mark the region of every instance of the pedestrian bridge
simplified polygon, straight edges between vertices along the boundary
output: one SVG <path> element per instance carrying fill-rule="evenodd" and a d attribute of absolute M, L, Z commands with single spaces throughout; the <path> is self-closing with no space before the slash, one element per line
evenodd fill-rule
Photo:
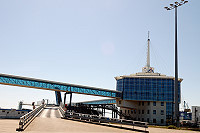
<path fill-rule="evenodd" d="M 82 122 L 65 119 L 61 119 L 62 115 L 60 112 L 58 107 L 52 107 L 48 106 L 43 109 L 43 110 L 29 125 L 24 131 L 24 133 L 33 132 L 41 133 L 54 132 L 64 133 L 68 132 L 72 133 L 70 132 L 120 132 L 118 133 L 124 132 L 131 133 L 134 131 L 132 130 L 125 130 L 120 127 L 119 128 L 115 128 L 107 126 L 104 126 L 100 124 L 93 124 L 85 122 Z"/>
<path fill-rule="evenodd" d="M 113 98 L 121 98 L 122 96 L 122 92 L 113 90 L 106 89 L 93 87 L 86 86 L 73 84 L 58 82 L 46 80 L 32 78 L 19 76 L 4 74 L 0 74 L 0 84 L 7 85 L 23 87 L 33 88 L 47 90 L 62 92 L 68 92 L 73 93 L 90 95 L 97 96 Z"/>

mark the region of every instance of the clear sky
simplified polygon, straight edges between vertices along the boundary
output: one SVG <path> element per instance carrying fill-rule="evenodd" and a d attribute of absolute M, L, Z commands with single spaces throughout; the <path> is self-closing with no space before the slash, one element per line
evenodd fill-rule
<path fill-rule="evenodd" d="M 163 8 L 176 1 L 172 0 L 76 0 L 0 0 L 0 56 L 1 60 L 0 65 L 0 73 L 31 77 L 50 80 L 83 85 L 106 88 L 116 90 L 116 85 L 115 76 L 128 75 L 133 73 L 140 72 L 146 61 L 147 34 L 150 30 L 151 48 L 151 66 L 155 68 L 155 71 L 170 76 L 174 76 L 174 11 L 168 11 Z M 190 0 L 187 4 L 178 8 L 178 39 L 179 61 L 179 77 L 183 78 L 182 87 L 182 100 L 186 100 L 191 105 L 200 105 L 200 95 L 199 78 L 200 72 L 198 68 L 200 65 L 200 6 L 200 0 Z M 40 100 L 44 98 L 55 102 L 55 96 L 53 91 L 49 91 L 18 87 L 0 85 L 0 107 L 9 108 L 17 108 L 18 101 L 22 100 L 27 103 Z M 73 102 L 97 99 L 101 99 L 101 97 L 95 97 L 80 95 L 73 95 Z"/>

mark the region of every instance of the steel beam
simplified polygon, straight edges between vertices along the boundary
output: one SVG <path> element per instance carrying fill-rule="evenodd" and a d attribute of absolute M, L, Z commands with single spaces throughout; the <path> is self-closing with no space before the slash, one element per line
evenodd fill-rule
<path fill-rule="evenodd" d="M 71 84 L 65 83 L 39 79 L 24 77 L 11 75 L 5 74 L 0 74 L 0 84 L 7 85 L 24 87 L 40 89 L 47 90 L 65 92 L 70 92 L 74 93 L 90 95 L 106 97 L 115 98 L 121 98 L 122 93 L 119 91 L 112 90 L 99 88 L 86 86 Z"/>

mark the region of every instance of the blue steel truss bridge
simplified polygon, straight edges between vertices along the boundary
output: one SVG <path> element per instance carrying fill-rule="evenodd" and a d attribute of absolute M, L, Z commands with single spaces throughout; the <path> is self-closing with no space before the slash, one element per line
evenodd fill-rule
<path fill-rule="evenodd" d="M 4 74 L 0 74 L 0 84 L 7 85 L 23 87 L 33 88 L 38 89 L 49 90 L 57 92 L 58 94 L 61 92 L 73 93 L 89 95 L 105 97 L 113 98 L 117 99 L 121 99 L 122 95 L 122 92 L 114 90 L 105 89 L 101 88 L 92 87 L 80 85 L 65 83 L 52 81 L 39 79 L 32 78 L 19 76 Z"/>

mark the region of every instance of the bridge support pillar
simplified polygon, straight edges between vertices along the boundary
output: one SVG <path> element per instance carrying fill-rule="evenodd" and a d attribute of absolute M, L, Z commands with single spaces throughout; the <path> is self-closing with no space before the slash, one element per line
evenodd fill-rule
<path fill-rule="evenodd" d="M 115 116 L 113 116 L 113 109 L 112 111 L 112 118 L 115 118 Z M 114 115 L 115 115 L 115 114 L 114 113 Z"/>
<path fill-rule="evenodd" d="M 60 102 L 62 102 L 61 93 L 62 92 L 56 91 L 55 90 L 56 101 L 56 105 L 60 105 Z"/>
<path fill-rule="evenodd" d="M 71 109 L 72 99 L 72 93 L 70 91 L 70 101 L 69 106 Z"/>
<path fill-rule="evenodd" d="M 68 92 L 64 93 L 64 107 L 66 103 L 66 95 L 69 93 L 66 93 Z"/>

